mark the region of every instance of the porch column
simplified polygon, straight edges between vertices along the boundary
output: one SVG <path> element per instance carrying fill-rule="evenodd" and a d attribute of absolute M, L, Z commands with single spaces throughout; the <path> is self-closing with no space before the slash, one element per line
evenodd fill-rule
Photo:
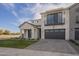
<path fill-rule="evenodd" d="M 70 38 L 71 40 L 75 40 L 75 29 L 73 28 L 71 29 L 70 30 Z"/>
<path fill-rule="evenodd" d="M 65 40 L 69 40 L 70 39 L 69 36 L 69 30 L 68 27 L 65 31 Z"/>
<path fill-rule="evenodd" d="M 65 40 L 69 40 L 70 38 L 70 19 L 69 10 L 66 10 L 64 15 L 65 21 L 65 25 L 66 23 L 65 28 Z"/>
<path fill-rule="evenodd" d="M 35 35 L 34 30 L 35 29 L 32 29 L 31 32 L 31 38 L 34 39 L 34 33 Z"/>
<path fill-rule="evenodd" d="M 36 29 L 32 29 L 32 39 L 37 39 L 38 37 L 38 29 L 34 28 Z"/>
<path fill-rule="evenodd" d="M 20 29 L 20 33 L 22 34 L 20 34 L 21 38 L 24 38 L 24 29 Z"/>
<path fill-rule="evenodd" d="M 43 28 L 41 31 L 41 39 L 45 39 L 44 30 Z"/>
<path fill-rule="evenodd" d="M 28 29 L 24 29 L 24 38 L 28 39 Z"/>

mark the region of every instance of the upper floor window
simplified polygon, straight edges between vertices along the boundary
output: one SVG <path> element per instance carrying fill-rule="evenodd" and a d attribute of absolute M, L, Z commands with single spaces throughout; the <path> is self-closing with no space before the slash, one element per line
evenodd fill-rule
<path fill-rule="evenodd" d="M 47 15 L 47 20 L 45 24 L 46 25 L 51 25 L 60 24 L 64 24 L 64 20 L 61 12 L 60 13 L 56 13 Z"/>
<path fill-rule="evenodd" d="M 33 20 L 32 23 L 38 23 L 38 20 Z"/>
<path fill-rule="evenodd" d="M 79 12 L 79 6 L 77 9 L 76 7 L 76 12 Z"/>
<path fill-rule="evenodd" d="M 79 16 L 76 16 L 76 23 L 79 23 Z"/>
<path fill-rule="evenodd" d="M 38 21 L 37 22 L 38 24 Z"/>

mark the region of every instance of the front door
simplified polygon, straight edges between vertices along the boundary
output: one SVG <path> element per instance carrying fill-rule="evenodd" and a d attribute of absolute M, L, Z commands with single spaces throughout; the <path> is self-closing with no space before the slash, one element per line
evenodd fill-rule
<path fill-rule="evenodd" d="M 31 38 L 31 29 L 29 29 L 28 32 L 28 38 Z"/>
<path fill-rule="evenodd" d="M 38 38 L 40 39 L 41 37 L 41 29 L 37 29 L 39 30 Z"/>

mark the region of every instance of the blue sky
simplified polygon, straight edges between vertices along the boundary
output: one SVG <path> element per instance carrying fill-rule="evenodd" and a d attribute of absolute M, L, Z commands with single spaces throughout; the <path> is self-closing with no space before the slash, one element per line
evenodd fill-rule
<path fill-rule="evenodd" d="M 7 29 L 13 32 L 19 32 L 19 30 L 18 26 L 25 21 L 32 20 L 36 19 L 41 18 L 40 13 L 41 12 L 48 10 L 55 9 L 53 8 L 67 7 L 72 4 L 68 4 L 64 3 L 66 4 L 62 3 L 64 4 L 58 3 L 41 3 L 43 4 L 37 3 L 16 3 L 18 4 L 10 3 L 9 4 L 1 3 L 0 5 L 0 28 L 5 29 Z"/>

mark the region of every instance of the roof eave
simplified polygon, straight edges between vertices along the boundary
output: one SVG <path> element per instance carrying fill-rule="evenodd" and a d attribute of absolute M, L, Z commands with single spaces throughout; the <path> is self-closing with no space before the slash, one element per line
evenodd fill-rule
<path fill-rule="evenodd" d="M 79 4 L 79 3 L 75 3 L 70 6 L 64 9 L 69 9 L 73 7 L 78 4 Z"/>
<path fill-rule="evenodd" d="M 58 9 L 54 9 L 50 10 L 40 13 L 41 15 L 46 13 L 55 12 L 65 10 L 67 8 L 56 8 Z"/>
<path fill-rule="evenodd" d="M 19 29 L 23 24 L 27 23 L 33 26 L 34 27 L 38 27 L 38 25 L 36 25 L 26 22 L 22 23 L 19 27 L 18 25 Z"/>
<path fill-rule="evenodd" d="M 74 4 L 72 4 L 71 6 L 65 8 L 57 8 L 58 10 L 66 10 L 66 9 L 69 9 L 76 5 L 79 4 L 79 3 L 74 3 Z M 53 10 L 50 10 L 45 12 L 42 12 L 40 13 L 41 15 L 51 11 L 50 12 L 53 11 Z M 54 10 L 56 10 L 54 9 Z"/>

